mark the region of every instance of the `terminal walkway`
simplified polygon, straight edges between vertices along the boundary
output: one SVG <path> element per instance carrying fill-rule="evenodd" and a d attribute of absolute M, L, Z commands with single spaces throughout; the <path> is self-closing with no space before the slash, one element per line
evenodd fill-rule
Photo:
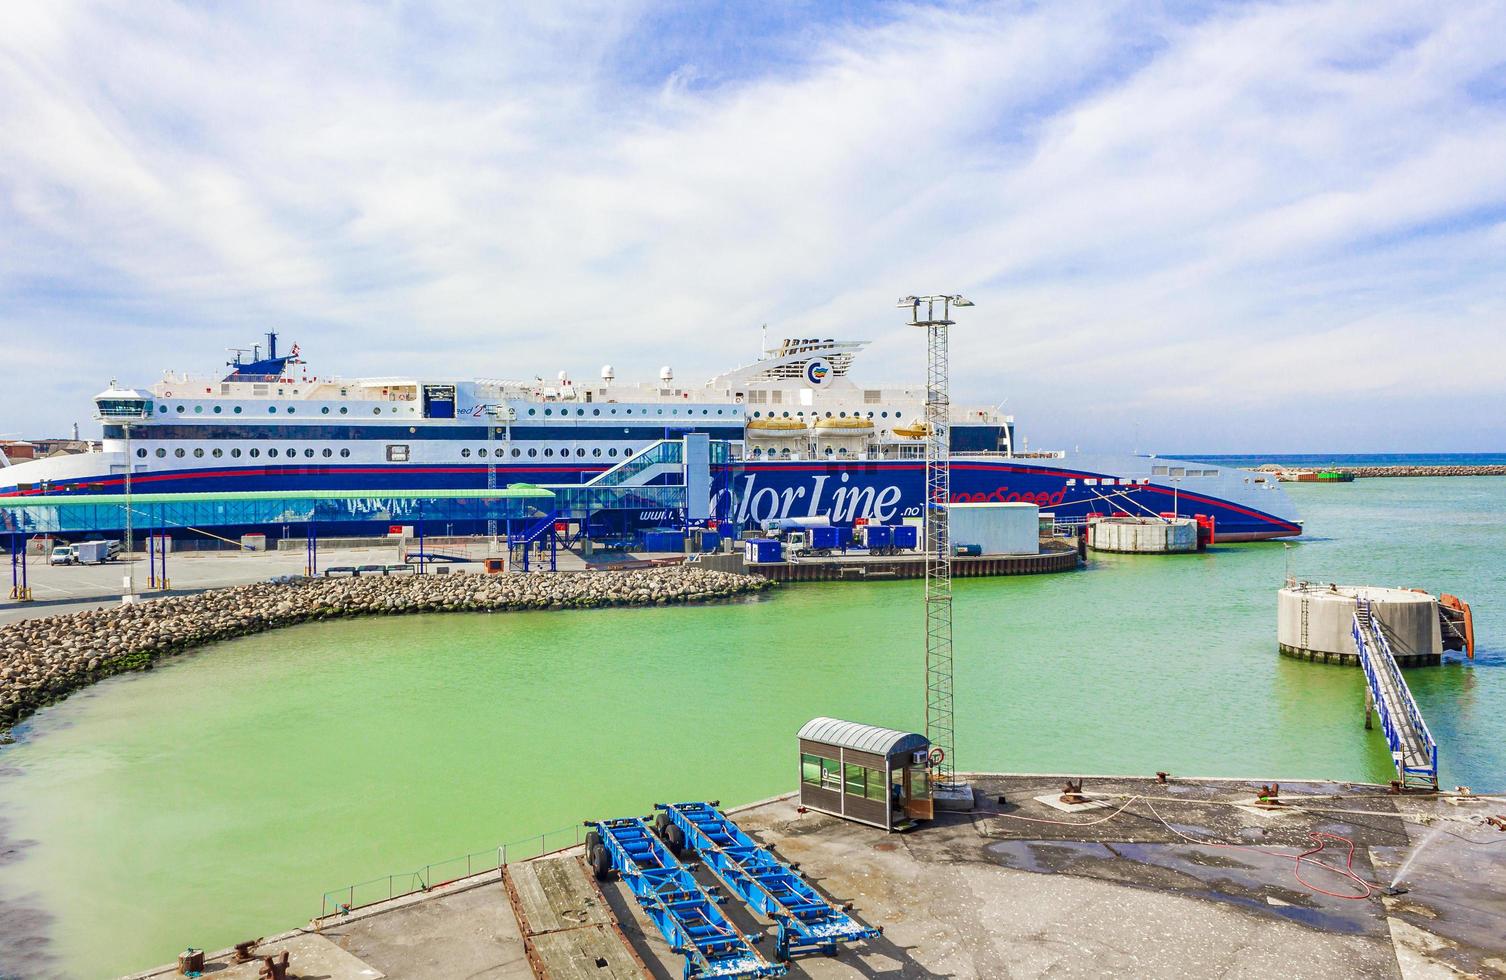
<path fill-rule="evenodd" d="M 1352 633 L 1357 653 L 1367 681 L 1366 727 L 1370 728 L 1372 708 L 1378 714 L 1403 788 L 1438 790 L 1437 746 L 1400 671 L 1382 626 L 1374 617 L 1368 600 L 1360 599 L 1353 617 Z"/>

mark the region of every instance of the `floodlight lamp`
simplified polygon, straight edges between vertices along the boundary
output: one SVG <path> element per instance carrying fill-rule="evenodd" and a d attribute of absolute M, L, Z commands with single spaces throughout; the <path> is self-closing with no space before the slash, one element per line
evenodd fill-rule
<path fill-rule="evenodd" d="M 951 305 L 958 307 L 971 307 L 975 305 L 972 301 L 966 299 L 959 294 L 951 297 Z"/>
<path fill-rule="evenodd" d="M 919 302 L 919 298 L 913 295 L 900 298 L 897 304 L 898 308 L 911 308 L 917 306 Z"/>

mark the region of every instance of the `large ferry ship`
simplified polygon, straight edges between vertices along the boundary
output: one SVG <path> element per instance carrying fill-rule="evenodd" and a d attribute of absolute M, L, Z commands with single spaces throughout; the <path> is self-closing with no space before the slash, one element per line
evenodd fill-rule
<path fill-rule="evenodd" d="M 861 519 L 891 523 L 922 513 L 925 388 L 867 386 L 851 373 L 867 342 L 792 338 L 765 349 L 755 361 L 699 383 L 683 384 L 666 366 L 655 383 L 619 383 L 609 365 L 589 379 L 463 380 L 410 376 L 344 379 L 312 373 L 297 344 L 281 355 L 273 332 L 262 346 L 237 352 L 225 372 L 201 377 L 168 374 L 145 390 L 112 386 L 94 398 L 103 436 L 100 450 L 0 466 L 0 494 L 120 493 L 128 463 L 138 492 L 480 488 L 513 484 L 580 485 L 665 439 L 699 431 L 724 448 L 712 461 L 712 517 L 744 526 L 779 517 L 825 516 L 842 525 Z M 1014 419 L 991 406 L 951 408 L 952 492 L 958 502 L 1028 501 L 1063 520 L 1114 513 L 1212 517 L 1220 541 L 1244 541 L 1299 535 L 1302 526 L 1278 481 L 1266 474 L 1156 456 L 1028 452 L 1017 446 Z M 626 518 L 639 524 L 671 523 L 675 515 L 647 512 Z"/>

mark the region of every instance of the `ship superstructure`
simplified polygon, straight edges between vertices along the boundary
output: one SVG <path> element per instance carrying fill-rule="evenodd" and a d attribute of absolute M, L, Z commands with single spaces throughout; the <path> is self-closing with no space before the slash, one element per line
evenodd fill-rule
<path fill-rule="evenodd" d="M 274 333 L 265 346 L 237 352 L 225 373 L 199 377 L 170 374 L 144 390 L 112 386 L 94 399 L 103 430 L 102 451 L 0 467 L 0 493 L 118 492 L 129 459 L 134 485 L 155 491 L 464 487 L 583 483 L 664 439 L 698 431 L 727 448 L 718 458 L 717 514 L 740 523 L 796 514 L 890 521 L 920 513 L 924 387 L 862 385 L 850 373 L 866 342 L 787 338 L 752 362 L 695 385 L 677 381 L 669 366 L 651 383 L 621 383 L 610 366 L 584 381 L 562 371 L 552 380 L 460 380 L 408 375 L 349 379 L 314 374 L 296 346 L 279 356 Z M 1028 500 L 1064 517 L 1095 512 L 1209 512 L 1224 540 L 1293 535 L 1301 530 L 1281 489 L 1267 475 L 1134 455 L 1088 456 L 1017 451 L 1013 418 L 990 406 L 954 406 L 951 413 L 955 500 Z"/>

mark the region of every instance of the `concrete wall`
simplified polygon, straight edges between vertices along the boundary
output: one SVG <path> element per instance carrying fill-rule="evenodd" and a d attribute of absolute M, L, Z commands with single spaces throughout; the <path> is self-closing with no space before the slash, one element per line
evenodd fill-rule
<path fill-rule="evenodd" d="M 1109 518 L 1092 522 L 1088 529 L 1088 546 L 1097 551 L 1132 553 L 1166 553 L 1195 551 L 1197 546 L 1197 524 L 1192 518 L 1164 521 L 1152 518 Z"/>
<path fill-rule="evenodd" d="M 1039 507 L 1034 504 L 1009 502 L 1005 503 L 953 503 L 948 507 L 950 540 L 954 546 L 967 545 L 980 545 L 984 555 L 1006 555 L 1037 554 L 1039 549 Z"/>
<path fill-rule="evenodd" d="M 1442 654 L 1442 640 L 1435 597 L 1399 589 L 1340 586 L 1335 590 L 1318 584 L 1280 589 L 1278 596 L 1278 641 L 1281 646 L 1296 651 L 1352 656 L 1355 652 L 1351 632 L 1358 596 L 1370 598 L 1373 616 L 1382 626 L 1397 658 L 1434 657 Z M 1302 633 L 1303 605 L 1307 606 L 1307 628 L 1305 642 Z"/>

